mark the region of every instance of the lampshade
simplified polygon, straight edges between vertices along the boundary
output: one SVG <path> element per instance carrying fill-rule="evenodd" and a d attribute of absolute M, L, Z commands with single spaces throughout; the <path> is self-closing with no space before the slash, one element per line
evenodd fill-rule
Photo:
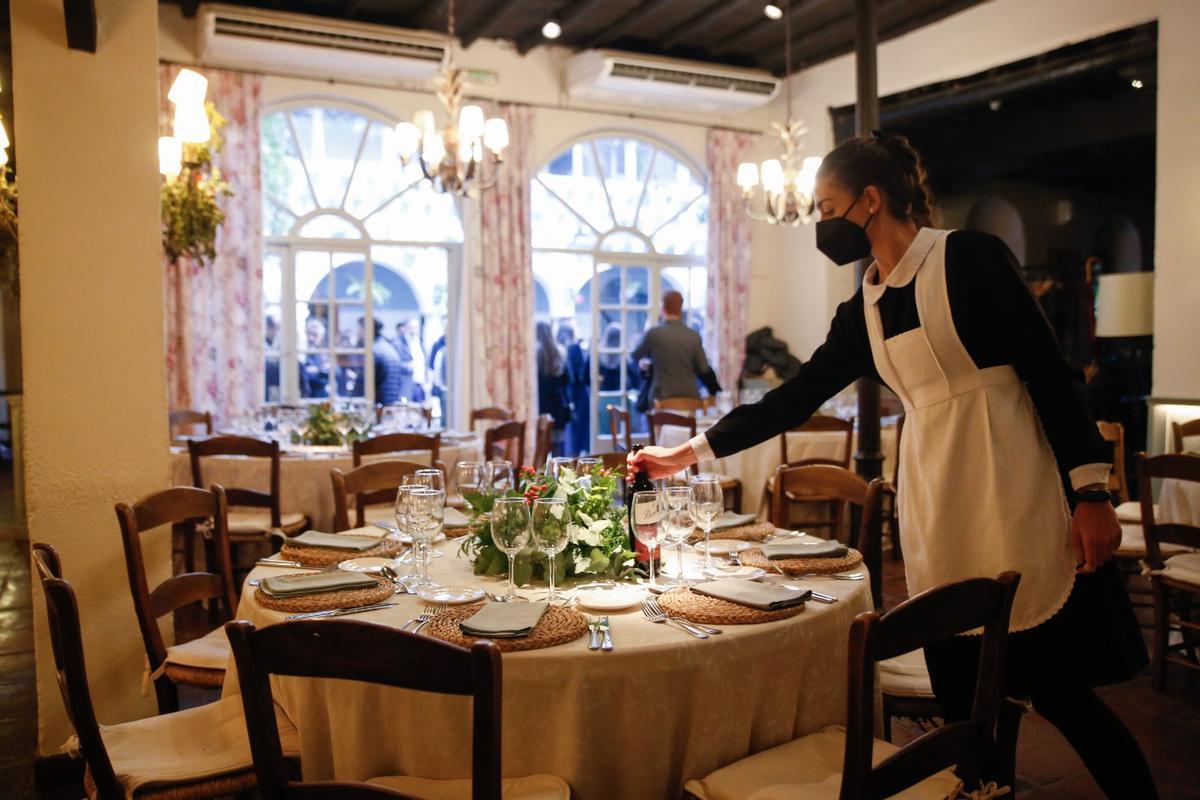
<path fill-rule="evenodd" d="M 421 135 L 421 131 L 414 123 L 408 122 L 400 122 L 395 127 L 395 143 L 396 151 L 403 157 L 407 157 L 414 153 L 417 148 Z"/>
<path fill-rule="evenodd" d="M 435 119 L 432 111 L 428 110 L 421 110 L 414 113 L 413 118 L 413 123 L 423 134 L 427 135 L 432 134 L 435 130 Z"/>
<path fill-rule="evenodd" d="M 761 180 L 764 187 L 767 191 L 774 193 L 782 193 L 784 186 L 784 173 L 781 162 L 777 159 L 772 159 L 763 162 L 761 168 Z"/>
<path fill-rule="evenodd" d="M 502 118 L 490 118 L 485 122 L 483 138 L 485 147 L 497 154 L 509 145 L 509 134 L 506 121 Z"/>
<path fill-rule="evenodd" d="M 2 120 L 0 120 L 0 149 L 10 147 L 10 141 Z"/>
<path fill-rule="evenodd" d="M 204 76 L 190 69 L 183 69 L 176 77 L 168 93 L 168 99 L 177 106 L 203 104 L 206 94 L 208 81 Z"/>
<path fill-rule="evenodd" d="M 173 130 L 174 136 L 182 142 L 199 143 L 208 141 L 211 137 L 211 131 L 204 105 L 199 103 L 182 103 L 176 105 Z"/>
<path fill-rule="evenodd" d="M 466 105 L 461 108 L 458 125 L 461 138 L 472 139 L 482 136 L 484 130 L 485 120 L 482 108 L 477 105 Z"/>
<path fill-rule="evenodd" d="M 159 137 L 158 142 L 158 151 L 160 174 L 172 177 L 180 173 L 182 165 L 182 142 L 174 137 Z"/>
<path fill-rule="evenodd" d="M 1096 337 L 1124 337 L 1153 335 L 1153 272 L 1132 272 L 1126 273 L 1101 274 L 1098 293 L 1096 332 Z"/>
<path fill-rule="evenodd" d="M 443 137 L 439 134 L 433 134 L 424 136 L 423 143 L 424 147 L 422 156 L 427 163 L 433 167 L 440 163 L 443 159 L 446 152 Z"/>
<path fill-rule="evenodd" d="M 738 186 L 744 190 L 751 190 L 758 182 L 758 168 L 756 164 L 752 162 L 742 162 L 738 168 L 736 181 Z"/>

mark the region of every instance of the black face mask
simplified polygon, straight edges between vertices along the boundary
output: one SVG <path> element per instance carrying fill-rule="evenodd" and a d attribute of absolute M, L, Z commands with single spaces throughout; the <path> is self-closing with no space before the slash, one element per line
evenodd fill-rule
<path fill-rule="evenodd" d="M 875 215 L 870 215 L 862 227 L 845 217 L 863 195 L 860 193 L 845 213 L 839 217 L 817 221 L 815 228 L 817 249 L 838 265 L 846 265 L 861 259 L 867 258 L 871 253 L 870 243 L 865 230 Z"/>

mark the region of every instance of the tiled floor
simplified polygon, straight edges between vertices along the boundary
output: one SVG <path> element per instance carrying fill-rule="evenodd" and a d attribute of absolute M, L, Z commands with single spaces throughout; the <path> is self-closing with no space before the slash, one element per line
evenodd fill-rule
<path fill-rule="evenodd" d="M 15 800 L 33 798 L 32 761 L 36 719 L 32 632 L 27 545 L 14 539 L 20 530 L 0 523 L 0 799 Z M 1173 669 L 1169 674 L 1170 692 L 1162 695 L 1151 690 L 1146 675 L 1126 685 L 1104 688 L 1102 694 L 1131 729 L 1145 750 L 1164 800 L 1200 800 L 1200 683 L 1197 674 Z M 1079 760 L 1054 729 L 1035 713 L 1028 714 L 1022 724 L 1018 754 L 1020 797 L 1024 800 L 1089 800 L 1103 797 Z M 891 607 L 906 597 L 902 566 L 885 555 L 884 576 L 885 606 Z M 915 733 L 915 727 L 904 721 L 896 722 L 895 741 L 902 742 Z"/>

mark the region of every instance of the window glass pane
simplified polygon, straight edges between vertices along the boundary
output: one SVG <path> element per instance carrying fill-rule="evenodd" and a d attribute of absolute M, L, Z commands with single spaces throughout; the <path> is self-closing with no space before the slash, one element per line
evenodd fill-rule
<path fill-rule="evenodd" d="M 269 195 L 264 197 L 263 228 L 263 234 L 267 236 L 281 236 L 289 234 L 296 221 L 296 216 L 271 199 Z"/>
<path fill-rule="evenodd" d="M 596 275 L 594 280 L 599 294 L 597 301 L 601 308 L 612 307 L 619 308 L 621 300 L 621 273 L 620 268 L 610 264 L 598 264 L 596 268 Z"/>
<path fill-rule="evenodd" d="M 462 225 L 452 195 L 436 192 L 427 181 L 423 181 L 387 204 L 384 208 L 364 220 L 369 237 L 378 240 L 462 242 L 463 238 Z"/>
<path fill-rule="evenodd" d="M 286 112 L 281 111 L 266 115 L 262 122 L 261 151 L 264 200 L 273 200 L 283 205 L 294 215 L 301 215 L 315 208 L 315 202 L 308 184 L 298 150 L 290 129 Z"/>
<path fill-rule="evenodd" d="M 327 349 L 329 345 L 328 332 L 330 313 L 328 304 L 313 302 L 297 302 L 296 307 L 296 317 L 298 350 L 305 351 L 313 351 Z"/>
<path fill-rule="evenodd" d="M 280 366 L 279 353 L 283 337 L 280 324 L 282 310 L 278 304 L 264 304 L 263 315 L 264 341 L 264 399 L 268 402 L 277 402 L 281 401 L 280 390 Z M 278 262 L 278 254 L 269 254 L 264 263 L 264 272 L 266 272 L 267 263 L 273 257 Z"/>
<path fill-rule="evenodd" d="M 353 223 L 342 217 L 331 214 L 322 214 L 307 221 L 301 229 L 299 235 L 304 237 L 334 239 L 355 239 L 360 238 L 360 231 Z"/>
<path fill-rule="evenodd" d="M 580 217 L 573 213 L 538 180 L 534 180 L 532 184 L 531 207 L 532 243 L 534 247 L 593 249 L 596 239 L 596 231 L 587 225 Z"/>
<path fill-rule="evenodd" d="M 540 319 L 553 320 L 574 319 L 575 334 L 586 342 L 591 338 L 591 315 L 590 290 L 593 268 L 593 258 L 589 255 L 539 252 L 533 252 L 533 268 L 535 280 L 535 315 Z"/>
<path fill-rule="evenodd" d="M 291 117 L 301 153 L 320 206 L 340 209 L 368 121 L 362 114 L 344 109 L 315 107 L 291 110 Z"/>
<path fill-rule="evenodd" d="M 649 311 L 626 311 L 625 316 L 625 338 L 627 351 L 632 352 L 641 341 L 649 325 Z"/>
<path fill-rule="evenodd" d="M 423 178 L 420 168 L 414 161 L 403 166 L 393 145 L 394 135 L 392 126 L 374 120 L 370 126 L 360 159 L 353 176 L 345 207 L 348 212 L 361 218 L 369 215 L 380 208 L 399 193 Z"/>
<path fill-rule="evenodd" d="M 333 321 L 331 328 L 334 347 L 338 350 L 360 350 L 364 348 L 365 339 L 363 325 L 365 318 L 365 310 L 362 304 L 348 303 L 350 304 L 337 304 L 332 307 Z"/>
<path fill-rule="evenodd" d="M 708 235 L 707 218 L 708 200 L 706 196 L 701 196 L 678 217 L 663 227 L 651 237 L 656 251 L 665 254 L 690 255 L 704 255 L 707 251 L 707 239 Z"/>
<path fill-rule="evenodd" d="M 305 250 L 295 253 L 295 288 L 297 300 L 326 300 L 331 299 L 328 282 L 330 266 L 330 255 L 327 251 Z"/>
<path fill-rule="evenodd" d="M 610 197 L 617 225 L 634 227 L 638 207 L 642 200 L 646 176 L 656 149 L 647 142 L 632 139 L 610 138 L 596 140 L 595 145 L 603 170 L 606 188 Z"/>
<path fill-rule="evenodd" d="M 598 231 L 606 231 L 614 225 L 604 187 L 594 159 L 591 141 L 574 144 L 571 150 L 571 170 L 569 174 L 558 174 L 544 169 L 537 178 L 574 211 Z"/>
<path fill-rule="evenodd" d="M 644 239 L 632 233 L 624 231 L 618 231 L 606 235 L 599 246 L 601 250 L 613 252 L 623 252 L 646 253 L 649 249 Z"/>
<path fill-rule="evenodd" d="M 275 251 L 269 251 L 264 254 L 263 269 L 263 296 L 265 304 L 279 304 L 282 299 L 282 278 L 283 260 L 282 253 Z"/>
<path fill-rule="evenodd" d="M 704 193 L 704 188 L 697 176 L 683 163 L 660 150 L 648 178 L 646 195 L 638 215 L 637 225 L 642 231 L 652 234 Z"/>
<path fill-rule="evenodd" d="M 649 303 L 650 272 L 647 267 L 635 266 L 637 267 L 625 267 L 624 301 L 626 305 L 646 307 Z"/>

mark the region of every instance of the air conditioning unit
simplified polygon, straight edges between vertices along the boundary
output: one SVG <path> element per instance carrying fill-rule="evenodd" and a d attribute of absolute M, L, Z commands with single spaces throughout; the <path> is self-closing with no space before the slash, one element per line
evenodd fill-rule
<path fill-rule="evenodd" d="M 587 50 L 572 56 L 567 65 L 568 93 L 574 99 L 635 104 L 730 113 L 765 105 L 776 97 L 782 82 L 766 71 L 723 67 L 719 65 L 669 59 L 605 50 Z"/>
<path fill-rule="evenodd" d="M 205 65 L 304 77 L 393 86 L 428 80 L 436 74 L 445 53 L 445 39 L 439 35 L 302 15 L 204 3 L 198 14 L 198 59 Z"/>

